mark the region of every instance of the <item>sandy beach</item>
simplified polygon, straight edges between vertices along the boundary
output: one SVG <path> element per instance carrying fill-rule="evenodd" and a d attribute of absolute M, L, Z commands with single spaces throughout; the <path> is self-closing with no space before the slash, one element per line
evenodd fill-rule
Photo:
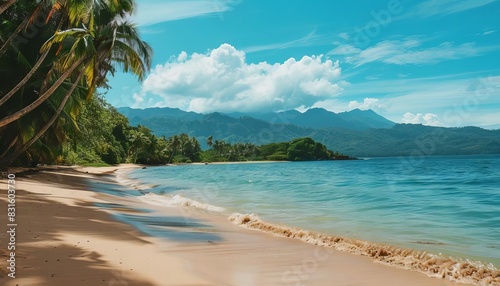
<path fill-rule="evenodd" d="M 123 171 L 137 166 L 123 165 L 116 167 L 94 168 L 57 168 L 16 176 L 15 280 L 7 275 L 11 272 L 7 267 L 10 252 L 7 248 L 9 241 L 7 207 L 7 181 L 4 177 L 0 183 L 2 211 L 1 260 L 0 284 L 9 286 L 20 285 L 361 285 L 406 285 L 451 286 L 466 285 L 444 279 L 430 278 L 424 274 L 376 263 L 369 257 L 350 254 L 238 226 L 228 221 L 226 217 L 187 207 L 174 207 L 168 208 L 145 204 L 133 196 L 115 196 L 113 192 L 138 192 L 133 188 L 125 188 L 118 185 L 99 192 L 91 191 L 103 183 L 113 186 L 116 169 Z M 149 221 L 149 229 L 135 229 L 133 221 Z"/>

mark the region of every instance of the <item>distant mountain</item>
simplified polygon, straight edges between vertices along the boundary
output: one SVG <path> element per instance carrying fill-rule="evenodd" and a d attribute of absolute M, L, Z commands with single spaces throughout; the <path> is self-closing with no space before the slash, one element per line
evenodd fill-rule
<path fill-rule="evenodd" d="M 295 110 L 273 113 L 231 113 L 227 115 L 237 118 L 247 116 L 251 117 L 275 124 L 292 124 L 303 127 L 314 128 L 340 128 L 358 130 L 364 130 L 372 128 L 389 128 L 394 127 L 395 123 L 379 115 L 371 110 L 362 111 L 358 109 L 353 110 L 348 112 L 338 113 L 331 112 L 321 108 L 312 108 L 303 113 Z"/>
<path fill-rule="evenodd" d="M 449 128 L 426 126 L 419 124 L 397 124 L 393 128 L 387 129 L 373 129 L 361 131 L 354 131 L 333 129 L 325 133 L 320 133 L 313 138 L 331 148 L 334 146 L 343 153 L 363 157 L 398 156 L 409 156 L 418 161 L 422 156 L 439 155 L 463 155 L 486 154 L 500 154 L 500 130 L 487 130 L 476 127 Z"/>
<path fill-rule="evenodd" d="M 383 117 L 376 113 L 372 110 L 367 110 L 363 111 L 359 109 L 355 109 L 348 112 L 344 112 L 336 114 L 343 120 L 350 123 L 352 127 L 349 129 L 359 129 L 380 128 L 391 128 L 395 126 L 395 123 Z"/>
<path fill-rule="evenodd" d="M 121 107 L 116 110 L 128 117 L 130 120 L 134 118 L 137 120 L 148 118 L 166 118 L 188 120 L 193 120 L 202 118 L 203 114 L 193 112 L 189 112 L 181 110 L 177 108 L 167 108 L 169 107 L 161 108 L 156 108 L 136 109 L 128 107 Z"/>
<path fill-rule="evenodd" d="M 329 149 L 352 156 L 363 157 L 392 156 L 410 156 L 417 160 L 422 156 L 439 155 L 500 154 L 500 130 L 487 130 L 476 127 L 448 128 L 409 124 L 394 124 L 372 111 L 354 110 L 350 112 L 336 114 L 322 109 L 313 109 L 307 112 L 288 111 L 275 114 L 262 114 L 252 117 L 245 113 L 227 115 L 219 113 L 213 113 L 206 115 L 182 111 L 177 109 L 166 109 L 164 114 L 161 109 L 146 109 L 141 111 L 122 108 L 118 109 L 125 114 L 133 125 L 141 124 L 153 130 L 155 134 L 169 136 L 186 133 L 197 138 L 204 148 L 208 136 L 231 143 L 246 142 L 260 145 L 275 142 L 289 141 L 295 138 L 304 137 L 309 137 L 326 145 Z M 371 121 L 373 126 L 388 126 L 384 128 L 369 128 Z M 344 127 L 345 122 L 349 123 L 350 128 Z M 333 121 L 338 127 L 331 127 Z"/>
<path fill-rule="evenodd" d="M 300 134 L 313 134 L 315 129 L 308 129 L 292 125 L 276 125 L 247 116 L 236 118 L 219 113 L 212 113 L 195 120 L 188 120 L 169 118 L 162 118 L 154 117 L 139 119 L 136 117 L 129 119 L 132 125 L 143 125 L 151 129 L 157 135 L 163 135 L 167 137 L 182 133 L 197 137 L 201 144 L 205 146 L 205 141 L 208 136 L 213 136 L 214 139 L 224 140 L 231 143 L 240 142 L 249 142 L 261 144 L 282 141 L 289 141 L 294 138 L 301 137 Z"/>

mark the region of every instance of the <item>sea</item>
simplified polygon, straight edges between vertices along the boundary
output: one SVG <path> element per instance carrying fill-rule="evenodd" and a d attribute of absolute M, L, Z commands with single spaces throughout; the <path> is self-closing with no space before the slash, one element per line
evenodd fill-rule
<path fill-rule="evenodd" d="M 169 206 L 175 205 L 202 209 L 208 212 L 227 215 L 246 214 L 272 225 L 286 226 L 311 232 L 421 251 L 472 263 L 479 262 L 488 269 L 498 269 L 500 265 L 500 155 L 482 155 L 478 156 L 448 156 L 369 158 L 347 161 L 281 162 L 229 164 L 193 164 L 135 169 L 127 175 L 129 179 L 148 187 L 143 189 L 139 198 L 149 204 Z"/>

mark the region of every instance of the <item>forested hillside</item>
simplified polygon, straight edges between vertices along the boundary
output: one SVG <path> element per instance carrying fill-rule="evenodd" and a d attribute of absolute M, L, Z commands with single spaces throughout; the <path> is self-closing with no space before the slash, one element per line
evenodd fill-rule
<path fill-rule="evenodd" d="M 288 141 L 302 137 L 310 137 L 326 145 L 328 149 L 358 157 L 393 156 L 407 156 L 416 153 L 426 155 L 459 155 L 482 154 L 500 154 L 500 130 L 487 130 L 476 127 L 450 128 L 435 127 L 412 124 L 397 124 L 389 128 L 371 128 L 360 130 L 356 128 L 352 129 L 331 127 L 315 128 L 300 126 L 276 120 L 272 123 L 250 117 L 238 117 L 216 113 L 190 118 L 179 118 L 174 116 L 164 117 L 160 114 L 150 117 L 143 118 L 134 113 L 129 113 L 134 115 L 131 119 L 134 124 L 140 124 L 148 127 L 157 135 L 171 136 L 175 134 L 184 133 L 197 138 L 201 143 L 203 148 L 207 137 L 211 135 L 229 143 L 244 142 L 256 144 L 266 144 L 276 142 Z M 350 114 L 351 122 L 355 121 L 356 112 Z M 358 112 L 359 117 L 364 115 Z"/>

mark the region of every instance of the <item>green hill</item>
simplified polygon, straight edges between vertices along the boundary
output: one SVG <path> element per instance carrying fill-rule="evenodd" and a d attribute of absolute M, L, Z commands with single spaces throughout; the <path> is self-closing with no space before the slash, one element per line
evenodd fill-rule
<path fill-rule="evenodd" d="M 450 128 L 435 127 L 411 124 L 397 124 L 388 128 L 360 128 L 355 126 L 357 121 L 362 125 L 366 125 L 371 120 L 377 118 L 381 121 L 374 125 L 383 124 L 387 127 L 390 122 L 372 111 L 365 112 L 360 110 L 347 113 L 333 114 L 344 118 L 344 122 L 349 122 L 356 127 L 352 128 L 327 127 L 317 128 L 301 126 L 282 120 L 274 120 L 275 123 L 247 116 L 227 115 L 216 113 L 205 115 L 192 113 L 188 116 L 181 111 L 182 117 L 170 116 L 162 116 L 161 112 L 145 118 L 135 111 L 129 111 L 129 119 L 132 125 L 138 124 L 143 125 L 153 130 L 156 135 L 163 135 L 167 137 L 182 133 L 195 137 L 199 140 L 203 148 L 208 136 L 231 143 L 245 142 L 260 145 L 269 143 L 290 141 L 296 138 L 309 137 L 326 145 L 328 149 L 351 156 L 362 157 L 395 156 L 450 155 L 500 154 L 500 130 L 487 130 L 476 127 Z M 332 115 L 322 110 L 313 110 L 312 116 L 318 120 L 324 120 Z M 287 112 L 293 116 L 297 116 L 297 112 Z"/>

